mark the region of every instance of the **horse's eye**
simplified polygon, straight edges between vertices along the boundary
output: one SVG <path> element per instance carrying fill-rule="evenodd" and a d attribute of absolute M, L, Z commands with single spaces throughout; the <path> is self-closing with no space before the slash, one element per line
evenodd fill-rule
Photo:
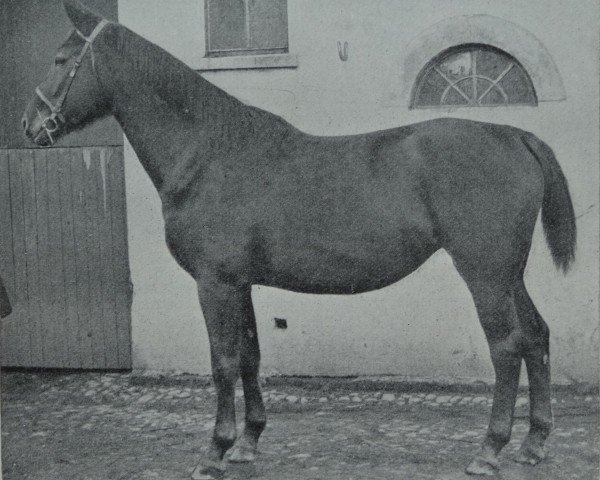
<path fill-rule="evenodd" d="M 55 66 L 60 66 L 64 65 L 67 61 L 67 59 L 68 58 L 60 56 L 62 57 L 56 57 L 54 61 Z"/>

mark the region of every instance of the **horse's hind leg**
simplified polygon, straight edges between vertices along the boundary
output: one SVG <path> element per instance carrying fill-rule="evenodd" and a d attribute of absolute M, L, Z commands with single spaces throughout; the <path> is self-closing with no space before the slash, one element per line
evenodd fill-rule
<path fill-rule="evenodd" d="M 488 431 L 480 451 L 467 468 L 467 473 L 474 474 L 493 475 L 498 467 L 497 455 L 508 442 L 511 434 L 514 410 L 518 388 L 521 363 L 521 343 L 510 272 L 486 271 L 465 262 L 460 262 L 455 259 L 455 265 L 465 280 L 472 294 L 482 326 L 488 341 L 496 378 L 492 410 Z"/>
<path fill-rule="evenodd" d="M 521 278 L 515 290 L 515 299 L 523 337 L 523 355 L 527 369 L 530 395 L 530 429 L 515 460 L 519 462 L 535 465 L 545 458 L 544 443 L 552 428 L 553 423 L 550 388 L 549 331 L 548 327 L 538 312 L 529 295 Z"/>
<path fill-rule="evenodd" d="M 243 433 L 237 440 L 228 459 L 233 462 L 249 462 L 255 459 L 258 440 L 266 424 L 266 414 L 259 382 L 259 375 L 260 353 L 255 317 L 249 290 L 244 298 L 246 323 L 242 327 L 240 372 L 243 384 L 245 403 L 245 424 Z"/>

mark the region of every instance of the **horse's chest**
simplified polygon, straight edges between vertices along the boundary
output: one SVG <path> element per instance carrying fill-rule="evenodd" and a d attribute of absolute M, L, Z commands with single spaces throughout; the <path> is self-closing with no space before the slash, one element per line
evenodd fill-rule
<path fill-rule="evenodd" d="M 234 262 L 239 262 L 239 257 L 244 253 L 242 236 L 239 230 L 240 226 L 234 222 L 230 221 L 222 216 L 217 217 L 213 215 L 203 215 L 199 209 L 191 209 L 171 213 L 165 216 L 165 230 L 166 242 L 170 251 L 181 267 L 192 274 L 206 268 L 211 265 L 224 265 Z"/>

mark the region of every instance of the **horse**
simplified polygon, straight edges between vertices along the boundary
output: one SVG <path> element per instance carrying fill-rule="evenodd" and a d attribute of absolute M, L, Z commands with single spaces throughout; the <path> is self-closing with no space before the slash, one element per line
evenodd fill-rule
<path fill-rule="evenodd" d="M 531 133 L 511 126 L 446 118 L 352 136 L 317 136 L 306 134 L 276 115 L 245 104 L 220 89 L 168 53 L 119 24 L 108 22 L 74 0 L 63 1 L 74 30 L 56 53 L 54 65 L 27 107 L 21 122 L 26 135 L 39 146 L 48 146 L 63 136 L 109 114 L 116 118 L 161 198 L 167 246 L 178 264 L 194 278 L 210 341 L 212 373 L 217 396 L 216 420 L 208 452 L 196 469 L 196 474 L 223 472 L 228 462 L 254 462 L 258 441 L 267 421 L 259 381 L 260 352 L 250 287 L 255 284 L 314 294 L 353 294 L 383 288 L 409 275 L 439 249 L 446 250 L 471 294 L 490 349 L 495 375 L 493 405 L 486 437 L 465 471 L 490 476 L 498 469 L 498 454 L 510 439 L 521 364 L 524 360 L 529 380 L 530 428 L 515 460 L 535 465 L 546 457 L 544 444 L 553 426 L 550 392 L 549 329 L 529 296 L 523 277 L 539 211 L 553 262 L 565 273 L 574 260 L 576 241 L 575 217 L 566 179 L 551 148 Z M 245 401 L 245 426 L 238 437 L 234 407 L 234 385 L 241 376 Z"/>

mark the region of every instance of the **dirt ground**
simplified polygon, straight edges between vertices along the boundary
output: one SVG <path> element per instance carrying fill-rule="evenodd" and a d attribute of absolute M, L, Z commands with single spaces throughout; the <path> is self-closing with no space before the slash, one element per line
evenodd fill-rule
<path fill-rule="evenodd" d="M 2 372 L 2 443 L 5 480 L 171 480 L 188 479 L 209 439 L 214 419 L 215 390 L 207 382 L 139 382 L 129 374 L 105 374 L 97 373 L 63 374 Z M 231 479 L 252 478 L 270 480 L 363 480 L 414 479 L 453 480 L 470 478 L 462 472 L 484 436 L 490 409 L 490 394 L 421 391 L 350 391 L 341 387 L 316 389 L 298 385 L 267 385 L 263 388 L 270 422 L 261 439 L 261 452 L 255 466 L 230 467 L 226 476 Z M 501 455 L 501 471 L 495 478 L 506 480 L 521 479 L 534 480 L 597 479 L 599 474 L 599 412 L 597 394 L 560 392 L 554 397 L 555 429 L 548 441 L 549 459 L 536 467 L 523 466 L 510 461 L 527 430 L 527 400 L 520 397 L 512 440 Z M 241 397 L 238 390 L 239 417 L 243 419 Z"/>

